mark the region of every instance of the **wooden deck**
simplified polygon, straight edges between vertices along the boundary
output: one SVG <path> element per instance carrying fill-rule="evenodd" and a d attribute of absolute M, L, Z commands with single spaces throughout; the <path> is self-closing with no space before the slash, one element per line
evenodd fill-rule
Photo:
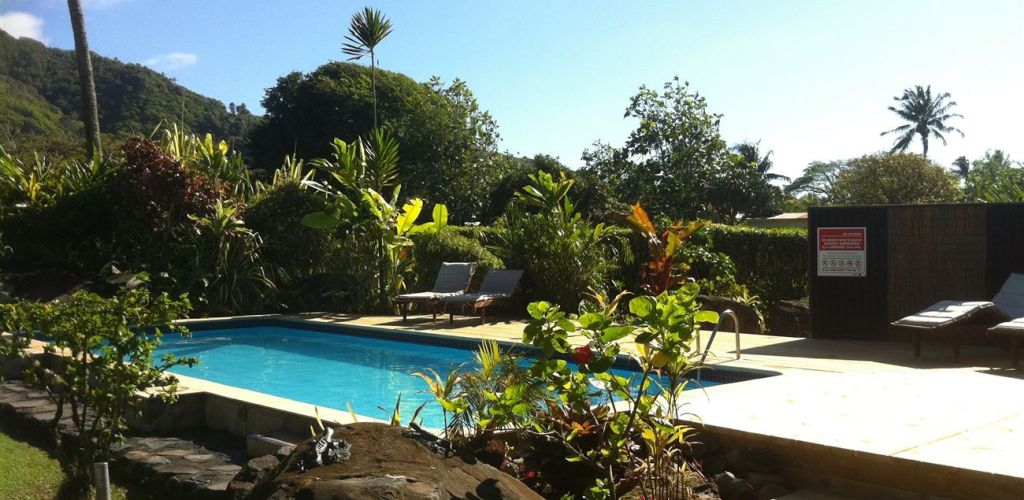
<path fill-rule="evenodd" d="M 1008 350 L 985 346 L 964 346 L 961 364 L 953 364 L 951 347 L 938 341 L 927 343 L 921 358 L 915 360 L 910 343 L 837 341 L 741 334 L 742 358 L 736 361 L 733 334 L 720 333 L 707 361 L 716 366 L 776 371 L 780 376 L 713 387 L 703 391 L 690 391 L 688 410 L 699 417 L 699 424 L 734 441 L 771 448 L 798 473 L 809 471 L 851 481 L 907 490 L 939 498 L 1024 498 L 1024 370 L 1012 370 Z M 432 323 L 430 316 L 412 316 L 404 323 L 400 317 L 321 315 L 302 316 L 306 320 L 356 326 L 417 331 L 465 338 L 521 341 L 522 321 L 496 321 L 481 325 L 478 318 L 458 318 L 452 325 L 444 318 Z"/>

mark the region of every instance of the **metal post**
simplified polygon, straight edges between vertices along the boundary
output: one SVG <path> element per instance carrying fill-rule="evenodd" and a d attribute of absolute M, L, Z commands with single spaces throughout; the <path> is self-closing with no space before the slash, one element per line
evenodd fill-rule
<path fill-rule="evenodd" d="M 110 500 L 110 494 L 109 471 L 107 462 L 98 462 L 94 464 L 94 477 L 97 500 Z"/>

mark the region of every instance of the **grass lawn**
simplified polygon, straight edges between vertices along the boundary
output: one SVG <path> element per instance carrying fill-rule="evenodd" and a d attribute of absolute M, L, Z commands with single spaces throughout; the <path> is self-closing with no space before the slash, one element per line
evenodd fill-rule
<path fill-rule="evenodd" d="M 58 460 L 43 450 L 25 440 L 6 425 L 0 424 L 0 499 L 50 500 L 60 496 L 61 485 L 66 477 Z M 120 499 L 127 498 L 124 489 L 114 485 L 111 498 Z"/>

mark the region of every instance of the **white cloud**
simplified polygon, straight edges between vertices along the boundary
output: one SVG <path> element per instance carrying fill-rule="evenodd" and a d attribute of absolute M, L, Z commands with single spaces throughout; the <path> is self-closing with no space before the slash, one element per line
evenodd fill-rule
<path fill-rule="evenodd" d="M 144 65 L 148 66 L 154 69 L 171 71 L 191 66 L 196 64 L 198 60 L 198 56 L 194 53 L 176 52 L 165 54 L 153 57 L 145 61 Z"/>
<path fill-rule="evenodd" d="M 6 32 L 16 38 L 30 38 L 44 43 L 48 40 L 43 36 L 43 20 L 39 17 L 23 12 L 12 11 L 0 14 L 0 29 Z"/>

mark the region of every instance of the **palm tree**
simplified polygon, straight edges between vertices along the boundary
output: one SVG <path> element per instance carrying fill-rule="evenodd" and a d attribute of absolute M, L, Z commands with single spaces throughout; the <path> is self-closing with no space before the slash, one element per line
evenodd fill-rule
<path fill-rule="evenodd" d="M 762 156 L 759 149 L 759 142 L 746 142 L 737 144 L 732 147 L 733 152 L 740 156 L 746 163 L 753 166 L 764 180 L 769 182 L 778 180 L 786 182 L 790 181 L 789 177 L 780 174 L 770 173 L 773 167 L 773 163 L 771 159 L 772 151 L 769 151 Z"/>
<path fill-rule="evenodd" d="M 918 85 L 911 89 L 905 89 L 902 96 L 893 98 L 899 105 L 887 107 L 908 123 L 882 133 L 883 136 L 892 133 L 900 134 L 890 152 L 903 152 L 907 150 L 915 135 L 919 135 L 923 146 L 923 155 L 926 159 L 929 147 L 929 136 L 933 135 L 941 140 L 945 146 L 946 140 L 943 133 L 955 132 L 964 137 L 963 132 L 953 126 L 948 126 L 944 123 L 953 118 L 963 118 L 961 114 L 948 112 L 957 102 L 950 100 L 950 93 L 944 93 L 933 96 L 930 87 L 924 88 Z"/>
<path fill-rule="evenodd" d="M 373 93 L 373 120 L 374 128 L 377 128 L 376 86 L 375 75 L 376 62 L 375 53 L 375 47 L 392 32 L 392 24 L 379 10 L 364 6 L 364 10 L 353 15 L 349 28 L 349 34 L 344 38 L 348 41 L 343 44 L 342 51 L 346 54 L 351 56 L 349 60 L 356 60 L 360 59 L 368 54 L 370 56 Z"/>
<path fill-rule="evenodd" d="M 79 0 L 68 0 L 68 6 L 74 35 L 76 58 L 82 104 L 82 116 L 85 126 L 87 153 L 90 161 L 97 155 L 101 154 L 101 148 L 97 100 L 90 53 L 88 47 L 83 9 Z"/>
<path fill-rule="evenodd" d="M 954 173 L 963 180 L 966 181 L 969 175 L 971 168 L 971 164 L 965 156 L 959 156 L 953 163 L 954 169 Z"/>

